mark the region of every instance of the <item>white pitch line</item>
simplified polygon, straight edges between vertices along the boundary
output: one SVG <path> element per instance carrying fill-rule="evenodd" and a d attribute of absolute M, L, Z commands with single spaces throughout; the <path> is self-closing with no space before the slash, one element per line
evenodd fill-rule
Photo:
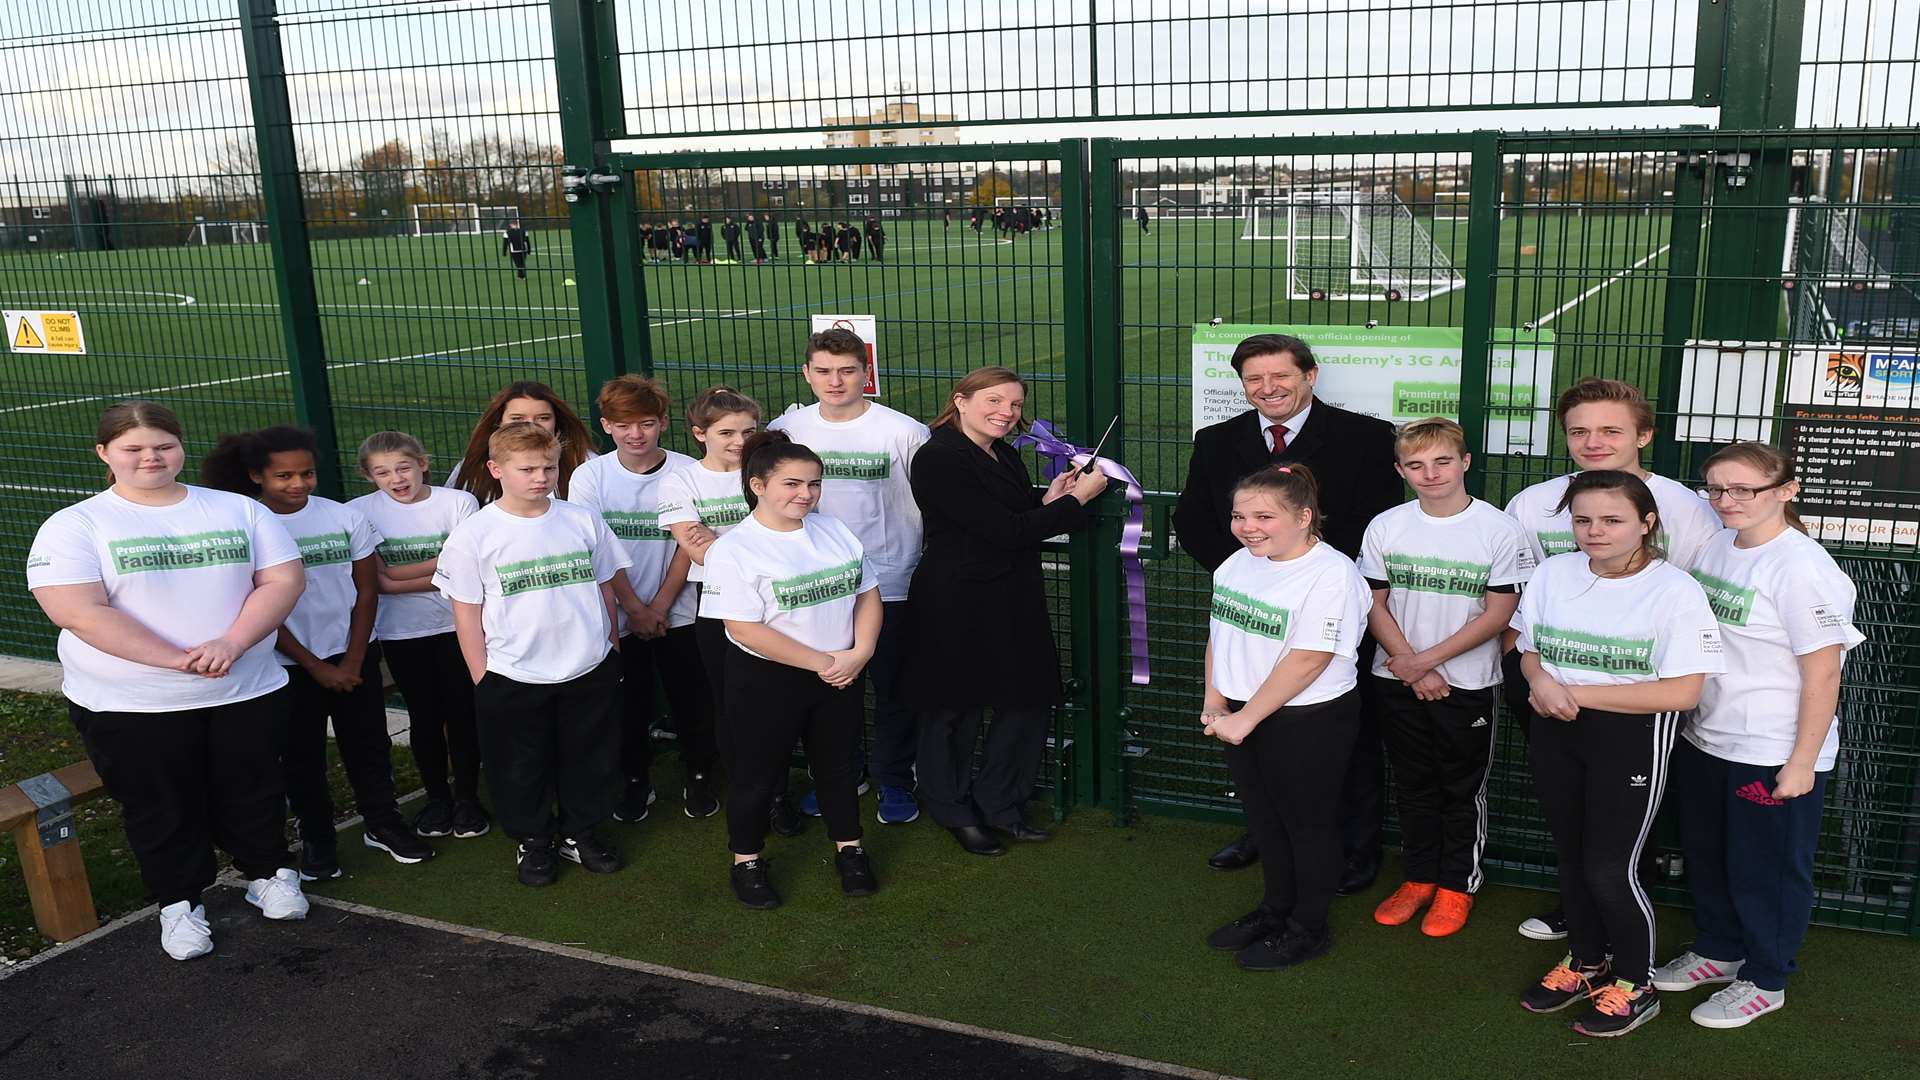
<path fill-rule="evenodd" d="M 1581 303 L 1670 250 L 1672 244 L 1669 242 L 1606 280 L 1584 292 L 1572 300 L 1555 309 L 1543 317 L 1533 321 L 1534 327 L 1543 327 L 1560 315 Z M 1706 228 L 1703 221 L 1702 229 Z"/>

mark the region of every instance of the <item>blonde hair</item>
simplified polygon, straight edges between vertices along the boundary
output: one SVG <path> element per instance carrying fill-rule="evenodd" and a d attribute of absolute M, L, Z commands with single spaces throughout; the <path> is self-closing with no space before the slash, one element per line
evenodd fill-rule
<path fill-rule="evenodd" d="M 1446 443 L 1463 456 L 1470 452 L 1464 430 L 1457 422 L 1445 417 L 1433 416 L 1413 421 L 1401 426 L 1396 433 L 1395 442 L 1396 458 L 1420 450 L 1436 443 Z"/>
<path fill-rule="evenodd" d="M 1793 459 L 1783 451 L 1769 444 L 1753 441 L 1745 441 L 1726 446 L 1709 457 L 1702 467 L 1701 474 L 1703 478 L 1716 464 L 1727 463 L 1745 464 L 1765 474 L 1770 485 L 1781 486 L 1798 480 Z M 1789 500 L 1784 505 L 1785 519 L 1790 526 L 1804 534 L 1809 532 L 1793 502 Z"/>
<path fill-rule="evenodd" d="M 557 436 L 538 425 L 528 422 L 516 422 L 499 428 L 490 435 L 488 441 L 488 460 L 498 462 L 515 453 L 524 452 L 537 452 L 545 454 L 553 454 L 559 450 L 561 443 Z"/>
<path fill-rule="evenodd" d="M 362 441 L 357 452 L 357 464 L 363 475 L 367 473 L 371 457 L 377 454 L 398 453 L 411 457 L 424 466 L 429 459 L 426 449 L 416 437 L 408 433 L 395 430 L 387 430 L 374 433 Z"/>

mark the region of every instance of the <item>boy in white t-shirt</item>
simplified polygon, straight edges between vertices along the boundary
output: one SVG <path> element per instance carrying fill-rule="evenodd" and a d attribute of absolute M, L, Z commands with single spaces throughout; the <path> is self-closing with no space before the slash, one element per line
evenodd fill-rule
<path fill-rule="evenodd" d="M 482 755 L 497 821 L 517 842 L 518 880 L 533 887 L 554 882 L 557 854 L 596 874 L 619 870 L 620 858 L 593 835 L 593 829 L 611 815 L 620 797 L 618 689 L 613 578 L 629 565 L 628 556 L 598 515 L 547 495 L 558 482 L 559 443 L 552 434 L 530 423 L 505 425 L 490 437 L 488 467 L 503 495 L 457 526 L 440 551 L 434 582 L 453 604 L 456 633 L 473 682 Z"/>
<path fill-rule="evenodd" d="M 902 657 L 900 646 L 910 581 L 922 551 L 922 518 L 909 483 L 909 462 L 929 437 L 929 428 L 915 419 L 864 397 L 867 369 L 867 345 L 851 331 L 837 328 L 815 333 L 808 339 L 802 373 L 817 399 L 816 404 L 787 413 L 768 424 L 818 453 L 825 465 L 820 510 L 846 524 L 860 540 L 879 577 L 884 619 L 875 654 L 868 666 L 874 693 L 872 743 L 866 768 L 880 788 L 876 819 L 885 824 L 906 824 L 920 814 L 913 792 L 918 733 L 913 713 L 900 700 L 898 682 Z M 819 817 L 817 795 L 809 792 L 800 802 L 801 813 Z M 855 777 L 864 771 L 857 739 L 852 764 Z"/>
<path fill-rule="evenodd" d="M 627 786 L 614 817 L 623 822 L 643 821 L 653 800 L 651 730 L 656 719 L 656 677 L 668 703 L 681 762 L 685 768 L 684 813 L 691 818 L 709 817 L 720 809 L 712 779 L 717 761 L 713 707 L 694 628 L 697 591 L 688 581 L 690 559 L 659 520 L 666 479 L 697 465 L 690 457 L 660 448 L 672 405 L 665 391 L 651 379 L 630 373 L 606 382 L 596 398 L 602 427 L 614 440 L 617 453 L 590 459 L 573 473 L 568 501 L 598 513 L 626 550 L 632 565 L 611 583 L 620 606 L 622 685 L 622 758 Z"/>
<path fill-rule="evenodd" d="M 1479 859 L 1487 838 L 1486 785 L 1493 747 L 1496 688 L 1501 681 L 1499 638 L 1519 601 L 1517 587 L 1529 576 L 1534 564 L 1525 536 L 1515 520 L 1467 493 L 1463 484 L 1471 461 L 1464 432 L 1455 421 L 1438 416 L 1408 424 L 1396 434 L 1396 468 L 1418 499 L 1387 511 L 1368 524 L 1358 567 L 1374 589 L 1369 626 L 1379 644 L 1372 670 L 1398 801 L 1406 871 L 1405 883 L 1375 909 L 1376 922 L 1401 926 L 1431 900 L 1420 929 L 1429 937 L 1449 936 L 1464 926 L 1482 878 Z"/>

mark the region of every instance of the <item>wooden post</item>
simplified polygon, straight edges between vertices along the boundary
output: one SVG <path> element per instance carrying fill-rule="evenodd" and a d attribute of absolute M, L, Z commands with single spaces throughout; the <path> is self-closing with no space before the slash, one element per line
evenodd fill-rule
<path fill-rule="evenodd" d="M 30 818 L 14 826 L 12 833 L 25 876 L 36 924 L 41 933 L 57 942 L 66 942 L 98 928 L 99 921 L 77 838 L 48 848 L 42 847 L 39 829 L 34 819 Z"/>

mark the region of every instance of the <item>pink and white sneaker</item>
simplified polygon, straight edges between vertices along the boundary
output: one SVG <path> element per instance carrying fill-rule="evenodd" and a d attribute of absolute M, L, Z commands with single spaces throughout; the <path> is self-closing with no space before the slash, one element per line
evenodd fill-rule
<path fill-rule="evenodd" d="M 1748 981 L 1737 980 L 1714 994 L 1691 1011 L 1691 1018 L 1698 1025 L 1713 1029 L 1729 1029 L 1743 1027 L 1764 1014 L 1783 1008 L 1785 1003 L 1785 990 L 1765 990 Z"/>
<path fill-rule="evenodd" d="M 1690 950 L 1653 971 L 1651 981 L 1657 989 L 1667 992 L 1685 992 L 1702 986 L 1732 983 L 1745 961 L 1721 961 L 1704 957 Z"/>

